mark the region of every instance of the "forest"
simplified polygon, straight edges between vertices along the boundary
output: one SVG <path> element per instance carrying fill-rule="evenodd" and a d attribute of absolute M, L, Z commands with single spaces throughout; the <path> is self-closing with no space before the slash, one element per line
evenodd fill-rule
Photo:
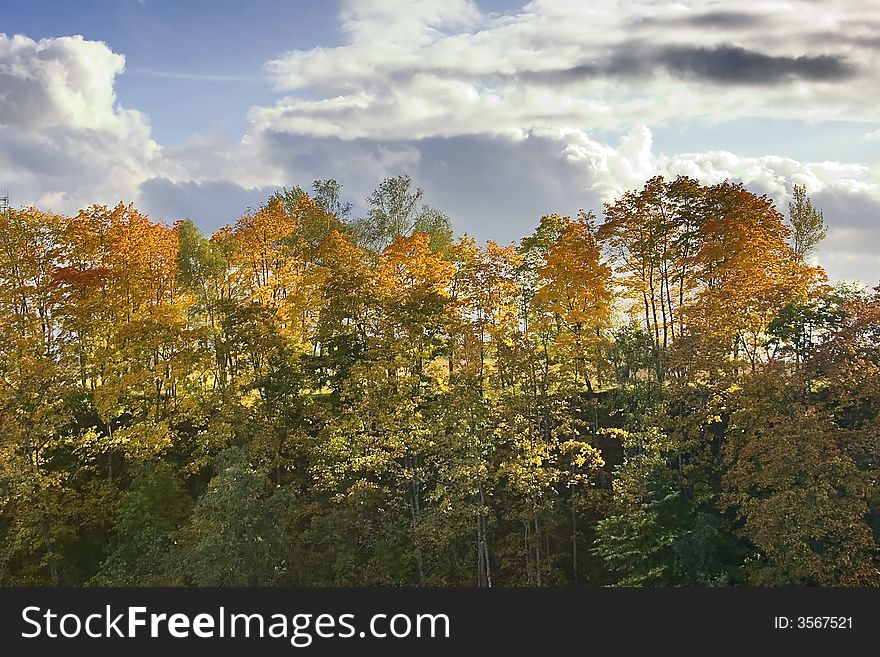
<path fill-rule="evenodd" d="M 657 178 L 605 205 L 602 214 L 543 215 L 532 233 L 509 246 L 453 235 L 451 218 L 429 204 L 412 179 L 402 175 L 381 181 L 358 218 L 334 179 L 283 190 L 208 237 L 189 219 L 169 225 L 153 221 L 131 205 L 91 206 L 70 217 L 34 208 L 7 209 L 0 220 L 0 586 L 877 586 L 880 576 L 880 289 L 830 283 L 814 254 L 826 232 L 824 217 L 798 184 L 784 215 L 771 200 L 730 181 L 707 186 L 691 178 Z"/>

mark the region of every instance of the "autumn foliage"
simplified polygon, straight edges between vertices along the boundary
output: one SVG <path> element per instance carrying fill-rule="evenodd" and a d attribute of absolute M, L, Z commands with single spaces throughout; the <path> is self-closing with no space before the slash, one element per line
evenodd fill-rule
<path fill-rule="evenodd" d="M 806 256 L 825 228 L 801 189 L 794 234 L 772 202 L 730 182 L 706 187 L 689 178 L 655 178 L 605 207 L 604 217 L 545 215 L 532 235 L 507 246 L 451 235 L 446 216 L 425 205 L 402 176 L 379 186 L 369 217 L 352 220 L 335 183 L 323 181 L 314 195 L 287 189 L 208 238 L 188 219 L 170 226 L 154 222 L 131 206 L 91 206 L 71 218 L 28 207 L 0 215 L 0 480 L 0 585 L 564 585 L 877 585 L 880 503 L 877 418 L 880 411 L 880 293 L 831 285 Z"/>

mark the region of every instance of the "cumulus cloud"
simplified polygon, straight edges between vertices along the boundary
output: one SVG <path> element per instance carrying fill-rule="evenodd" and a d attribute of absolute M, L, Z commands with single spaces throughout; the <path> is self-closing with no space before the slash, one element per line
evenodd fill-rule
<path fill-rule="evenodd" d="M 867 40 L 877 37 L 862 21 L 863 6 L 854 0 L 827 2 L 798 1 L 747 5 L 687 0 L 673 4 L 603 0 L 587 3 L 534 0 L 512 15 L 480 14 L 474 2 L 419 2 L 411 9 L 383 0 L 345 1 L 341 17 L 346 42 L 339 47 L 291 51 L 266 64 L 279 90 L 290 92 L 273 106 L 252 111 L 254 123 L 301 134 L 347 138 L 404 138 L 512 132 L 569 125 L 584 129 L 625 129 L 636 123 L 652 123 L 669 119 L 717 119 L 738 116 L 824 119 L 871 118 L 880 97 L 877 50 Z M 846 42 L 818 39 L 829 32 L 847 34 Z"/>
<path fill-rule="evenodd" d="M 161 149 L 150 137 L 148 118 L 138 111 L 124 108 L 117 102 L 114 87 L 116 77 L 124 71 L 124 57 L 111 51 L 105 43 L 85 40 L 81 36 L 61 37 L 36 41 L 20 35 L 10 37 L 0 33 L 0 171 L 4 184 L 13 189 L 13 197 L 61 211 L 74 211 L 89 203 L 136 198 L 140 181 L 159 163 Z"/>
<path fill-rule="evenodd" d="M 709 185 L 728 180 L 742 182 L 772 196 L 780 202 L 785 201 L 794 183 L 805 185 L 808 193 L 831 192 L 880 201 L 880 178 L 872 167 L 864 164 L 827 161 L 807 162 L 788 157 L 774 156 L 746 157 L 727 151 L 713 151 L 697 153 L 679 153 L 670 155 L 654 152 L 652 133 L 646 125 L 633 127 L 615 146 L 594 140 L 586 132 L 571 129 L 549 132 L 565 143 L 564 152 L 570 162 L 580 165 L 589 173 L 592 187 L 601 192 L 604 201 L 609 202 L 627 190 L 641 186 L 650 177 L 657 174 L 669 176 L 687 175 Z"/>
<path fill-rule="evenodd" d="M 120 106 L 115 93 L 116 78 L 124 73 L 126 59 L 102 42 L 87 40 L 80 36 L 50 38 L 37 41 L 24 36 L 0 34 L 0 183 L 11 190 L 13 203 L 26 203 L 61 212 L 73 213 L 92 203 L 138 202 L 144 210 L 170 220 L 193 214 L 216 228 L 218 216 L 225 222 L 239 215 L 247 204 L 255 205 L 285 181 L 285 175 L 262 156 L 259 134 L 238 142 L 214 135 L 197 134 L 175 146 L 163 148 L 152 139 L 149 120 L 142 112 Z"/>
<path fill-rule="evenodd" d="M 61 37 L 36 41 L 21 35 L 9 37 L 0 32 L 0 124 L 30 132 L 53 127 L 63 127 L 104 131 L 123 136 L 135 133 L 142 137 L 149 129 L 145 117 L 138 112 L 121 108 L 116 102 L 114 83 L 116 76 L 123 72 L 125 61 L 123 56 L 112 52 L 104 43 L 86 40 L 81 36 Z"/>

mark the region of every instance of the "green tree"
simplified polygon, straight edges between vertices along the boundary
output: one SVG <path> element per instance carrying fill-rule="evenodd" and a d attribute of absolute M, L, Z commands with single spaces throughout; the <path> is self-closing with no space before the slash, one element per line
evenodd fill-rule
<path fill-rule="evenodd" d="M 174 580 L 186 585 L 211 586 L 254 586 L 275 584 L 286 575 L 285 560 L 290 542 L 285 534 L 283 520 L 294 503 L 285 489 L 272 486 L 266 473 L 252 466 L 243 450 L 231 447 L 217 458 L 218 472 L 194 507 L 191 522 L 180 530 L 176 538 L 179 544 L 178 550 L 171 554 L 170 570 Z"/>
<path fill-rule="evenodd" d="M 793 184 L 793 197 L 789 204 L 789 220 L 792 227 L 791 246 L 797 257 L 804 260 L 811 255 L 827 235 L 827 228 L 824 221 L 824 214 L 815 208 L 806 193 L 805 185 Z"/>
<path fill-rule="evenodd" d="M 452 241 L 450 221 L 448 217 L 425 203 L 423 190 L 419 187 L 413 188 L 412 180 L 407 174 L 385 178 L 367 200 L 368 208 L 368 216 L 355 223 L 355 231 L 367 246 L 379 253 L 397 238 L 411 235 L 415 232 L 422 232 L 430 237 L 432 251 L 443 251 L 448 249 Z"/>
<path fill-rule="evenodd" d="M 614 486 L 614 499 L 611 515 L 598 522 L 595 549 L 616 576 L 618 586 L 719 586 L 737 582 L 741 576 L 738 567 L 743 555 L 742 549 L 727 529 L 720 513 L 710 500 L 695 497 L 682 473 L 669 466 L 669 451 L 675 443 L 657 429 L 639 433 L 618 432 L 630 454 L 618 471 Z"/>
<path fill-rule="evenodd" d="M 174 533 L 188 518 L 193 503 L 184 489 L 183 483 L 168 463 L 157 460 L 142 462 L 134 465 L 130 484 L 118 507 L 114 521 L 112 545 L 98 572 L 88 583 L 101 586 L 144 586 L 168 584 L 168 559 L 173 549 Z"/>
<path fill-rule="evenodd" d="M 334 216 L 341 222 L 346 222 L 350 217 L 353 207 L 351 202 L 345 202 L 341 200 L 341 191 L 342 185 L 338 183 L 335 179 L 322 179 L 313 181 L 314 198 L 319 207 L 326 212 Z"/>

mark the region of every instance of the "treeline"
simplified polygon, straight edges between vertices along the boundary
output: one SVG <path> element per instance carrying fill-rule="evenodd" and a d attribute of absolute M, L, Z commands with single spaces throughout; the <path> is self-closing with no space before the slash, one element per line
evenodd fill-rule
<path fill-rule="evenodd" d="M 387 178 L 368 200 L 369 215 L 355 219 L 334 181 L 316 181 L 313 192 L 287 188 L 207 239 L 191 221 L 157 225 L 131 206 L 92 206 L 72 218 L 32 209 L 8 210 L 0 222 L 0 585 L 877 585 L 880 520 L 880 293 L 830 285 L 808 256 L 824 235 L 824 220 L 798 186 L 786 220 L 770 201 L 730 182 L 706 187 L 691 179 L 654 179 L 605 208 L 604 217 L 545 215 L 531 236 L 507 246 L 453 237 L 448 217 L 427 205 L 408 177 Z"/>

